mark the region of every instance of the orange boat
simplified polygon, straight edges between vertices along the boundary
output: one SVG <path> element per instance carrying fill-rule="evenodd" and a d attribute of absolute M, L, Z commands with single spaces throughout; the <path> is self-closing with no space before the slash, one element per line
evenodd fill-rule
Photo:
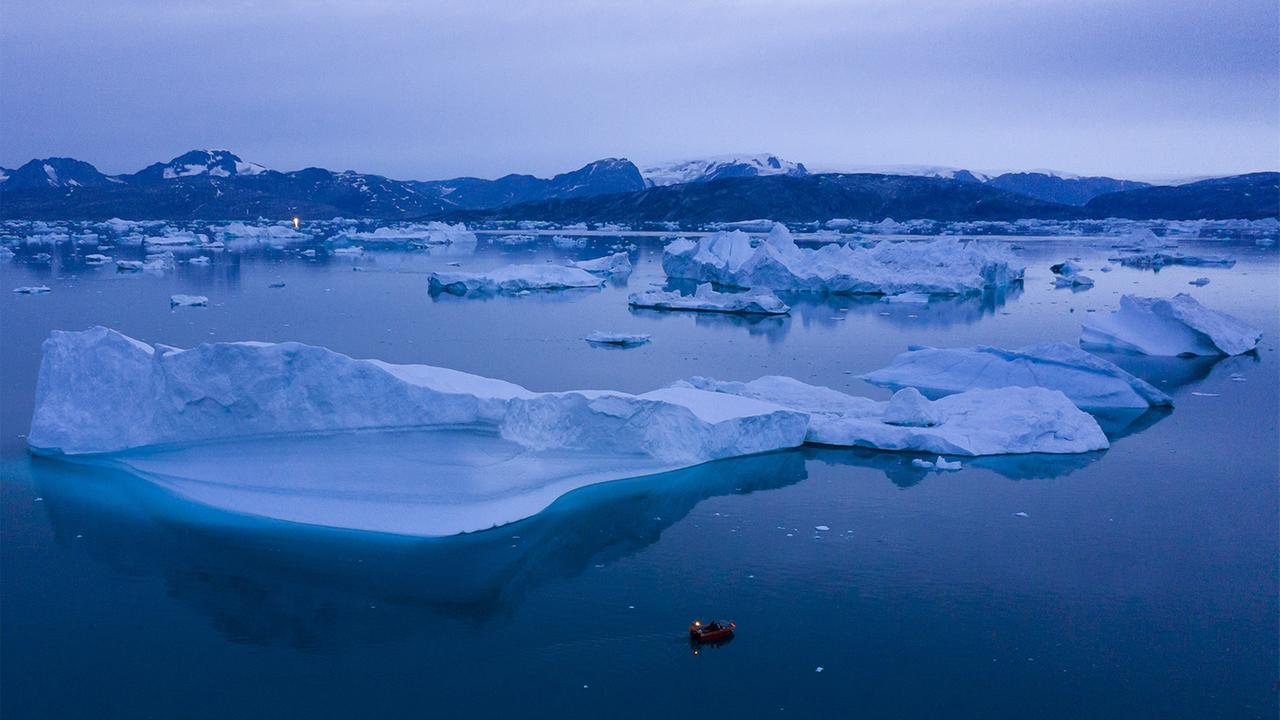
<path fill-rule="evenodd" d="M 699 620 L 695 620 L 689 627 L 690 639 L 697 642 L 713 643 L 724 640 L 733 635 L 736 627 L 736 622 L 713 621 L 704 624 Z"/>

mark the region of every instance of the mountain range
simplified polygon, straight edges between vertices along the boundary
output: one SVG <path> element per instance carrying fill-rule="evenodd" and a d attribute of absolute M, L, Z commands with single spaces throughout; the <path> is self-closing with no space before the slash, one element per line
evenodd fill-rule
<path fill-rule="evenodd" d="M 802 221 L 845 217 L 865 220 L 927 218 L 942 220 L 1109 217 L 1182 219 L 1275 217 L 1278 213 L 1278 173 L 1255 173 L 1166 187 L 1107 177 L 1079 177 L 1044 171 L 990 175 L 966 170 L 935 168 L 920 172 L 812 173 L 803 165 L 768 154 L 724 156 L 653 165 L 642 170 L 625 158 L 607 158 L 546 179 L 518 173 L 492 179 L 468 177 L 432 181 L 398 180 L 371 174 L 315 168 L 281 172 L 244 160 L 228 150 L 194 150 L 130 174 L 106 175 L 87 162 L 65 157 L 38 158 L 12 170 L 0 168 L 0 218 L 9 219 L 255 219 L 261 217 L 362 217 L 392 219 L 542 219 L 568 222 L 727 221 L 764 217 Z"/>

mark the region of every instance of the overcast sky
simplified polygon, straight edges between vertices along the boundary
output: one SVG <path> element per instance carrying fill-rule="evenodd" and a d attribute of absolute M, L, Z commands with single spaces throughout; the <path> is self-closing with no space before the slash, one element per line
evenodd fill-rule
<path fill-rule="evenodd" d="M 392 0 L 265 2 L 153 0 L 1 0 L 0 5 L 0 165 L 11 167 L 37 156 L 72 155 L 115 174 L 195 148 L 223 147 L 279 170 L 315 165 L 420 179 L 519 172 L 553 174 L 601 157 L 625 155 L 638 163 L 734 152 L 770 152 L 817 167 L 924 164 L 984 169 L 1042 168 L 1133 178 L 1235 173 L 1280 167 L 1280 20 L 1277 0 L 897 0 L 730 2 L 671 0 L 397 2 Z"/>

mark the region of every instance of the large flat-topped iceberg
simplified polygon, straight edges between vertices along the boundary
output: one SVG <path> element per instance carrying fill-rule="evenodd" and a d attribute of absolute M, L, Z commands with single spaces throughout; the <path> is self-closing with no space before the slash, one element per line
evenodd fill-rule
<path fill-rule="evenodd" d="M 722 232 L 695 240 L 678 239 L 664 249 L 663 268 L 669 277 L 733 287 L 769 289 L 775 291 L 848 294 L 898 294 L 914 292 L 931 294 L 964 295 L 1002 287 L 1022 278 L 1024 266 L 1006 252 L 993 245 L 948 238 L 929 242 L 881 242 L 869 248 L 854 245 L 828 244 L 814 250 L 797 247 L 789 231 L 779 223 L 759 245 L 742 231 Z"/>
<path fill-rule="evenodd" d="M 733 293 L 723 293 L 715 291 L 710 283 L 703 283 L 697 287 L 693 295 L 682 295 L 676 291 L 653 290 L 642 293 L 630 294 L 628 302 L 631 307 L 636 308 L 669 311 L 682 311 L 748 315 L 787 315 L 791 309 L 771 292 Z"/>
<path fill-rule="evenodd" d="M 429 289 L 433 292 L 445 292 L 457 295 L 510 293 L 602 287 L 605 281 L 600 277 L 580 268 L 546 264 L 524 264 L 520 265 L 510 265 L 486 272 L 436 271 L 430 273 L 428 279 Z"/>
<path fill-rule="evenodd" d="M 905 388 L 885 402 L 849 395 L 829 388 L 810 385 L 788 377 L 768 376 L 749 382 L 724 382 L 698 376 L 683 383 L 689 387 L 751 398 L 805 412 L 809 418 L 806 441 L 819 444 L 969 456 L 1031 453 L 1063 454 L 1088 452 L 1109 447 L 1108 440 L 1095 419 L 1075 406 L 1062 392 L 1038 387 L 1013 387 L 967 391 L 930 401 L 913 388 Z"/>
<path fill-rule="evenodd" d="M 1126 295 L 1121 298 L 1119 311 L 1109 314 L 1097 314 L 1083 321 L 1080 343 L 1085 346 L 1157 356 L 1189 355 L 1193 356 L 1238 355 L 1254 350 L 1261 338 L 1261 332 L 1232 316 L 1204 307 L 1189 294 L 1181 293 L 1172 298 L 1154 298 Z"/>
<path fill-rule="evenodd" d="M 598 453 L 647 455 L 675 467 L 802 444 L 806 419 L 799 413 L 757 401 L 728 402 L 709 392 L 660 390 L 640 396 L 602 390 L 536 394 L 512 383 L 426 365 L 395 365 L 373 360 L 357 360 L 327 349 L 295 343 L 212 343 L 185 350 L 149 345 L 99 326 L 83 332 L 54 332 L 45 343 L 28 446 L 37 453 L 107 453 L 142 447 L 269 436 L 380 429 L 469 426 L 486 428 L 529 448 L 588 449 Z"/>
<path fill-rule="evenodd" d="M 914 387 L 933 398 L 972 390 L 1011 387 L 1043 387 L 1060 391 L 1084 410 L 1099 410 L 1172 405 L 1170 397 L 1145 381 L 1132 375 L 1113 363 L 1065 343 L 1044 343 L 1011 350 L 985 346 L 952 349 L 915 346 L 895 358 L 889 366 L 861 376 L 866 382 L 889 387 Z"/>

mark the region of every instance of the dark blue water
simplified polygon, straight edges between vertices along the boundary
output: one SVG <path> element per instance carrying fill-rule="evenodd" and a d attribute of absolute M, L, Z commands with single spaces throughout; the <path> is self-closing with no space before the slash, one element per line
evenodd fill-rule
<path fill-rule="evenodd" d="M 757 321 L 630 312 L 624 295 L 661 279 L 659 243 L 640 241 L 640 265 L 629 281 L 595 292 L 480 300 L 428 296 L 423 271 L 457 260 L 466 268 L 600 254 L 609 238 L 582 250 L 481 245 L 475 257 L 382 251 L 354 261 L 273 251 L 222 255 L 208 268 L 183 265 L 166 276 L 124 276 L 59 253 L 48 267 L 18 260 L 0 265 L 0 714 L 5 718 L 112 717 L 650 717 L 705 715 L 820 717 L 1275 717 L 1277 710 L 1277 548 L 1279 265 L 1275 251 L 1217 241 L 1191 247 L 1238 256 L 1236 268 L 1116 269 L 1083 294 L 1050 288 L 1048 265 L 1074 255 L 1096 269 L 1108 253 L 1070 241 L 1019 241 L 1032 264 L 1021 291 L 921 308 L 844 299 L 797 301 L 791 318 Z M 772 372 L 884 398 L 853 376 L 881 366 L 910 343 L 1016 345 L 1076 338 L 1082 314 L 1114 307 L 1121 292 L 1167 295 L 1184 290 L 1265 330 L 1258 354 L 1225 360 L 1119 360 L 1175 396 L 1177 408 L 1111 426 L 1112 449 L 1081 456 L 992 458 L 968 462 L 958 473 L 926 474 L 900 454 L 813 448 L 721 462 L 661 476 L 599 485 L 571 494 L 534 518 L 498 530 L 443 540 L 408 539 L 302 527 L 228 515 L 181 500 L 120 471 L 31 458 L 23 451 L 42 339 L 51 331 L 106 324 L 143 340 L 185 346 L 209 340 L 300 340 L 356 356 L 442 365 L 514 381 L 539 390 L 603 387 L 642 392 L 694 374 L 744 380 Z M 698 615 L 734 618 L 741 629 L 733 643 L 694 654 L 682 633 Z M 626 351 L 593 348 L 579 339 L 595 329 L 651 333 L 652 344 Z M 211 308 L 169 310 L 168 295 L 179 292 L 209 295 Z M 16 297 L 8 289 L 42 282 L 54 288 L 48 296 Z"/>

